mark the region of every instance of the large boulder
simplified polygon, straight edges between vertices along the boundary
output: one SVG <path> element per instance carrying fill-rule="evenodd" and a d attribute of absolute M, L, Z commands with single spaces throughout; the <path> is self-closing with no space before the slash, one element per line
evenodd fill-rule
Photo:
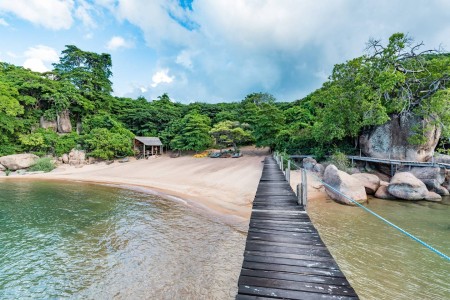
<path fill-rule="evenodd" d="M 379 177 L 373 174 L 363 173 L 357 173 L 350 175 L 354 178 L 355 178 L 360 181 L 365 188 L 367 194 L 373 194 L 377 191 L 380 186 L 380 181 Z"/>
<path fill-rule="evenodd" d="M 60 133 L 69 133 L 72 131 L 72 127 L 70 118 L 70 114 L 69 110 L 65 110 L 57 114 L 57 131 Z"/>
<path fill-rule="evenodd" d="M 367 156 L 377 158 L 387 158 L 403 160 L 419 161 L 421 162 L 430 160 L 441 135 L 441 127 L 437 125 L 433 125 L 429 120 L 411 116 L 403 116 L 393 115 L 389 121 L 383 125 L 377 126 L 361 135 L 359 139 L 362 152 Z M 422 145 L 415 145 L 408 142 L 410 137 L 415 134 L 414 129 L 418 127 L 423 128 L 430 128 L 425 134 L 426 143 Z"/>
<path fill-rule="evenodd" d="M 364 187 L 359 180 L 344 172 L 337 169 L 335 165 L 329 164 L 325 170 L 324 175 L 324 182 L 331 186 L 338 191 L 343 194 L 359 203 L 363 203 L 367 201 L 367 195 Z M 330 189 L 330 188 L 326 186 L 326 191 L 330 198 L 334 200 L 343 204 L 351 205 L 355 205 L 355 204 L 340 194 Z"/>
<path fill-rule="evenodd" d="M 62 155 L 61 159 L 62 163 L 67 164 L 69 163 L 69 155 L 65 153 L 65 154 Z"/>
<path fill-rule="evenodd" d="M 435 154 L 434 161 L 438 163 L 441 163 L 450 164 L 450 155 L 439 154 Z"/>
<path fill-rule="evenodd" d="M 33 154 L 23 153 L 25 154 L 17 154 L 0 157 L 0 164 L 4 166 L 6 168 L 13 171 L 21 169 L 29 168 L 32 164 L 33 165 L 38 158 L 39 157 Z"/>
<path fill-rule="evenodd" d="M 375 196 L 375 198 L 382 199 L 393 200 L 397 198 L 393 196 L 388 192 L 388 186 L 386 185 L 380 185 L 380 186 L 377 190 L 374 196 Z"/>
<path fill-rule="evenodd" d="M 423 182 L 417 178 L 412 174 L 408 172 L 399 172 L 394 175 L 387 189 L 389 193 L 397 198 L 405 200 L 423 200 L 427 196 L 429 192 L 427 188 Z"/>
<path fill-rule="evenodd" d="M 1 163 L 0 166 L 0 171 L 5 171 L 6 169 Z"/>

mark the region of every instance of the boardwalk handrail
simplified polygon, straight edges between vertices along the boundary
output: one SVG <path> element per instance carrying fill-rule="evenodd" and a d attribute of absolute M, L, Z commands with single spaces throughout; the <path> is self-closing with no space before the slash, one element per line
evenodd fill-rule
<path fill-rule="evenodd" d="M 399 231 L 413 240 L 419 243 L 423 246 L 430 250 L 441 257 L 450 262 L 450 256 L 447 255 L 410 233 L 398 226 L 376 213 L 371 210 L 363 205 L 359 203 L 350 197 L 344 194 L 332 186 L 326 183 L 320 178 L 316 175 L 308 172 L 313 176 L 320 182 L 325 186 L 332 190 L 334 192 L 344 197 L 359 207 L 363 209 L 367 212 L 371 214 Z M 291 164 L 299 170 L 305 170 L 293 162 Z"/>
<path fill-rule="evenodd" d="M 411 166 L 417 166 L 426 167 L 430 166 L 434 167 L 437 166 L 445 168 L 450 168 L 450 164 L 446 163 L 438 162 L 431 161 L 433 162 L 423 162 L 406 160 L 388 159 L 369 157 L 363 156 L 359 156 L 347 155 L 347 158 L 351 160 L 355 160 L 371 162 L 390 164 L 396 165 Z M 299 158 L 314 157 L 314 155 L 290 155 L 290 158 Z"/>

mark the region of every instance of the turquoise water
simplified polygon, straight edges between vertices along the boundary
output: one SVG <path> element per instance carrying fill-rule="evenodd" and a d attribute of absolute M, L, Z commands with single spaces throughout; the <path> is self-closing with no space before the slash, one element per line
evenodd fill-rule
<path fill-rule="evenodd" d="M 450 262 L 442 258 L 398 231 L 382 222 L 360 208 L 337 204 L 331 200 L 316 200 L 309 203 L 308 212 L 311 217 L 321 236 L 361 299 L 450 299 Z M 450 256 L 450 198 L 447 197 L 440 203 L 422 201 L 414 202 L 371 199 L 367 206 L 372 210 Z"/>
<path fill-rule="evenodd" d="M 42 299 L 55 298 L 102 299 L 232 299 L 235 294 L 246 236 L 226 225 L 199 214 L 184 204 L 130 190 L 91 184 L 36 181 L 0 181 L 0 299 Z"/>

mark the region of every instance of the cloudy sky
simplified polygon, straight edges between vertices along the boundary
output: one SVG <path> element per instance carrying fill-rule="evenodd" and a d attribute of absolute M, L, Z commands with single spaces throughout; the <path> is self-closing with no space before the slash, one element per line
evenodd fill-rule
<path fill-rule="evenodd" d="M 450 51 L 450 0 L 232 0 L 0 0 L 0 60 L 42 72 L 51 69 L 65 45 L 72 44 L 84 50 L 112 54 L 114 95 L 134 97 L 141 95 L 152 100 L 166 91 L 172 99 L 185 103 L 196 101 L 212 102 L 241 100 L 251 92 L 269 92 L 279 100 L 290 101 L 302 98 L 320 86 L 326 79 L 334 65 L 362 54 L 369 37 L 386 39 L 394 32 L 405 32 L 432 48 L 442 47 Z"/>

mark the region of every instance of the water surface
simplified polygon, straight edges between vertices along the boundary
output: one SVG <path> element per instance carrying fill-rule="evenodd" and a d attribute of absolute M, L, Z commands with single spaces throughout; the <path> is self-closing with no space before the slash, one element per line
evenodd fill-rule
<path fill-rule="evenodd" d="M 232 299 L 236 292 L 246 236 L 230 227 L 198 213 L 186 205 L 139 192 L 107 186 L 81 183 L 34 181 L 0 181 L 0 299 L 32 298 L 37 299 L 60 298 L 97 299 Z"/>
<path fill-rule="evenodd" d="M 450 263 L 398 231 L 382 222 L 362 209 L 338 204 L 330 200 L 318 200 L 309 202 L 308 212 L 325 243 L 358 294 L 362 299 L 450 299 Z M 450 256 L 450 198 L 448 197 L 441 203 L 435 203 L 423 201 L 413 202 L 372 199 L 367 206 L 372 210 Z"/>

